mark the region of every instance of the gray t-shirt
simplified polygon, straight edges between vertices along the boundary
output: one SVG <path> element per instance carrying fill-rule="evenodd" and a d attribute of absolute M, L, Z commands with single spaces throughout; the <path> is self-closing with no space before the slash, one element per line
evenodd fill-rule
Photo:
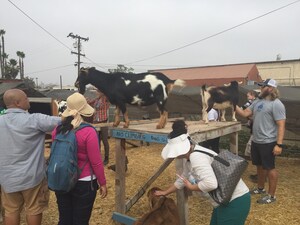
<path fill-rule="evenodd" d="M 45 167 L 44 150 L 45 132 L 49 132 L 53 130 L 57 124 L 61 121 L 61 118 L 37 113 L 31 114 L 21 109 L 8 109 L 5 114 L 0 116 L 0 129 L 1 133 L 0 138 L 0 184 L 7 193 L 15 192 L 25 190 L 33 187 L 40 183 L 45 176 Z"/>
<path fill-rule="evenodd" d="M 286 120 L 286 112 L 285 107 L 282 102 L 278 98 L 273 101 L 262 99 L 258 99 L 253 102 L 248 108 L 253 112 L 253 142 L 262 144 L 265 143 L 269 143 L 276 142 L 278 130 L 277 126 L 276 121 L 281 120 Z"/>

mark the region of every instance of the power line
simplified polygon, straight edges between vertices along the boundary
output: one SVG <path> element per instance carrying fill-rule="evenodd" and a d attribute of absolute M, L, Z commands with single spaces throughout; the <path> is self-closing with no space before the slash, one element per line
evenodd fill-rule
<path fill-rule="evenodd" d="M 68 49 L 72 51 L 72 49 L 65 44 L 53 35 L 47 30 L 38 23 L 27 14 L 15 4 L 10 0 L 7 1 L 9 2 L 23 14 L 28 18 L 39 27 L 43 30 L 49 35 L 61 44 Z"/>
<path fill-rule="evenodd" d="M 270 11 L 266 13 L 251 19 L 234 26 L 216 33 L 214 34 L 201 39 L 185 45 L 168 51 L 162 53 L 149 57 L 139 60 L 131 62 L 124 64 L 125 65 L 129 65 L 134 63 L 138 63 L 144 61 L 146 61 L 152 59 L 168 54 L 182 49 L 193 45 L 219 35 L 234 29 L 249 23 L 253 21 L 261 18 L 265 16 L 280 10 L 294 4 L 298 3 L 300 0 L 298 0 L 293 2 L 292 2 L 283 6 Z"/>
<path fill-rule="evenodd" d="M 49 35 L 65 47 L 72 52 L 72 49 L 65 44 L 53 35 L 46 29 L 37 22 L 26 13 L 14 3 L 10 0 L 8 0 L 9 2 L 23 14 L 39 27 Z M 101 68 L 103 69 L 107 69 L 99 65 L 87 57 L 86 56 L 82 56 L 85 58 L 95 65 L 96 65 Z"/>
<path fill-rule="evenodd" d="M 36 71 L 27 73 L 24 75 L 28 75 L 26 76 L 33 74 L 45 72 L 49 71 L 63 68 L 71 66 L 74 66 L 74 64 L 70 64 L 62 66 L 61 66 L 47 69 L 43 70 Z"/>

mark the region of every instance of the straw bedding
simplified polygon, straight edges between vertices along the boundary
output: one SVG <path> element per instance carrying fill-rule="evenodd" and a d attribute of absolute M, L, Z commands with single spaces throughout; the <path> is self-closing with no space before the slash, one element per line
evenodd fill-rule
<path fill-rule="evenodd" d="M 277 188 L 277 202 L 269 205 L 260 205 L 256 203 L 256 199 L 260 196 L 252 196 L 251 210 L 246 222 L 247 225 L 280 225 L 284 224 L 292 225 L 296 225 L 300 224 L 299 207 L 300 209 L 300 194 L 299 190 L 300 184 L 300 160 L 291 158 L 279 158 L 277 160 L 277 167 L 279 174 L 279 182 Z M 152 143 L 148 146 L 143 146 L 134 148 L 130 145 L 126 145 L 126 153 L 129 159 L 128 170 L 126 174 L 126 197 L 128 198 L 134 195 L 138 189 L 154 172 L 162 163 L 163 161 L 160 155 L 163 145 Z M 106 225 L 115 224 L 111 217 L 115 208 L 114 201 L 114 172 L 110 170 L 106 169 L 108 196 L 104 200 L 97 196 L 90 222 L 90 225 Z M 188 201 L 189 209 L 189 225 L 209 224 L 212 207 L 207 200 L 191 195 Z M 58 214 L 55 199 L 55 195 L 51 192 L 49 208 L 44 214 L 42 225 L 52 225 L 57 224 L 58 218 Z M 165 189 L 175 178 L 175 167 L 173 162 L 151 186 L 157 186 Z M 127 215 L 138 218 L 148 211 L 149 204 L 145 195 L 130 209 Z M 255 173 L 255 167 L 250 164 L 242 177 L 250 189 L 256 185 L 249 180 L 249 175 Z M 112 137 L 110 140 L 111 153 L 110 158 L 110 164 L 114 164 L 114 153 L 115 145 L 114 140 Z M 23 217 L 22 224 L 26 224 Z M 170 196 L 175 199 L 175 195 Z"/>

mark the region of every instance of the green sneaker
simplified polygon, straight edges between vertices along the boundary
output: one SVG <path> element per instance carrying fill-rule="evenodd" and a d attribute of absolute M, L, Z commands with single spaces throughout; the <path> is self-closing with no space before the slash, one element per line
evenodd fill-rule
<path fill-rule="evenodd" d="M 268 204 L 272 203 L 276 201 L 276 197 L 271 197 L 271 195 L 267 195 L 261 198 L 262 199 L 257 200 L 257 203 L 262 204 Z"/>
<path fill-rule="evenodd" d="M 250 193 L 251 194 L 266 194 L 266 190 L 264 189 L 255 188 L 251 190 Z"/>

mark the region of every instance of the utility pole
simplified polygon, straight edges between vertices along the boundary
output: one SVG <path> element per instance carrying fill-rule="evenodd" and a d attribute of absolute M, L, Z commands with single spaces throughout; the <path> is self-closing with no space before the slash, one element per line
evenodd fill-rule
<path fill-rule="evenodd" d="M 75 52 L 71 51 L 72 54 L 76 54 L 78 56 L 78 60 L 76 64 L 74 65 L 77 65 L 78 69 L 78 75 L 79 77 L 80 69 L 80 64 L 81 64 L 80 60 L 80 56 L 86 56 L 83 54 L 81 54 L 81 40 L 86 41 L 90 40 L 89 39 L 88 37 L 86 38 L 84 38 L 76 34 L 75 36 L 72 32 L 66 37 L 70 37 L 74 39 L 77 39 L 75 43 L 74 44 L 74 48 L 77 48 L 77 52 Z"/>
<path fill-rule="evenodd" d="M 62 76 L 60 74 L 60 89 L 62 89 Z"/>

